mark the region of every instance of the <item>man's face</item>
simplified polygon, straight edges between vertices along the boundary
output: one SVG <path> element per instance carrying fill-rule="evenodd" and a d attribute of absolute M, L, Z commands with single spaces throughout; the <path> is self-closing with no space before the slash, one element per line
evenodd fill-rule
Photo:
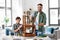
<path fill-rule="evenodd" d="M 20 19 L 18 19 L 17 18 L 16 23 L 20 23 Z"/>
<path fill-rule="evenodd" d="M 40 5 L 37 6 L 39 12 L 42 11 L 42 6 Z"/>

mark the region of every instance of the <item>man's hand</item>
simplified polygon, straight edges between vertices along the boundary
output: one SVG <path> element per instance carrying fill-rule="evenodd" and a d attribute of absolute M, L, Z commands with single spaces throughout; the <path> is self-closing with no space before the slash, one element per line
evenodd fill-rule
<path fill-rule="evenodd" d="M 40 23 L 40 24 L 37 25 L 39 26 L 44 26 L 44 23 Z"/>

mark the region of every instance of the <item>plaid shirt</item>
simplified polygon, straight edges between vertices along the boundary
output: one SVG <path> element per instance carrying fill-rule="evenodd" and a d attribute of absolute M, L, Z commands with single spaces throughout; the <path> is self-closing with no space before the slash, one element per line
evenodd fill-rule
<path fill-rule="evenodd" d="M 21 25 L 23 24 L 14 24 L 13 26 L 13 30 L 15 30 Z M 15 31 L 15 35 L 19 35 L 22 34 L 22 29 L 20 27 L 20 30 L 16 32 Z"/>
<path fill-rule="evenodd" d="M 44 23 L 45 26 L 46 22 L 46 14 L 44 12 L 40 12 L 39 16 L 39 20 L 37 19 L 39 21 L 38 25 L 40 23 Z M 44 31 L 44 26 L 38 26 L 38 30 L 42 32 Z M 38 12 L 39 11 L 35 11 L 34 15 L 35 19 L 38 15 L 37 16 Z"/>

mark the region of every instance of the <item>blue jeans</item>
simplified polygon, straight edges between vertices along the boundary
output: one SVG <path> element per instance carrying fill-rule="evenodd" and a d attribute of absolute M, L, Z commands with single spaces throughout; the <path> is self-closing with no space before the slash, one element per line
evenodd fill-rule
<path fill-rule="evenodd" d="M 45 33 L 38 30 L 36 30 L 36 36 L 40 36 L 40 35 Z"/>
<path fill-rule="evenodd" d="M 7 37 L 9 35 L 14 35 L 14 31 L 13 33 L 12 30 L 8 29 L 6 29 L 6 33 Z"/>

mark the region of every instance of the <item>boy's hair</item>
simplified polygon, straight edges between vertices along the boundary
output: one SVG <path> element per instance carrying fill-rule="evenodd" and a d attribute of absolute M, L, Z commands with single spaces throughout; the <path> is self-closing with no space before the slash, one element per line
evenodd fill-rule
<path fill-rule="evenodd" d="M 39 4 L 36 4 L 42 6 L 43 6 L 40 2 Z"/>
<path fill-rule="evenodd" d="M 16 17 L 16 21 L 18 19 L 22 20 L 21 19 L 20 17 Z"/>

